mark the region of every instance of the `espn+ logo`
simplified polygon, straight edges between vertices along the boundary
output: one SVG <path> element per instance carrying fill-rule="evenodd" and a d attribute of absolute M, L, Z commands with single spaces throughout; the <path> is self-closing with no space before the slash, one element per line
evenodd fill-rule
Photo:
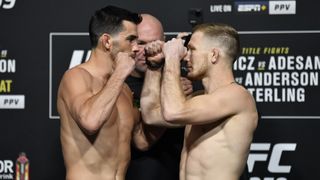
<path fill-rule="evenodd" d="M 281 158 L 283 154 L 289 151 L 295 151 L 297 144 L 295 143 L 280 143 L 276 144 L 272 147 L 271 148 L 271 143 L 252 143 L 250 149 L 250 153 L 248 157 L 247 163 L 249 171 L 249 173 L 252 173 L 256 164 L 260 163 L 264 163 L 267 167 L 267 172 L 268 170 L 269 174 L 275 173 L 279 173 L 288 174 L 291 172 L 291 166 L 289 165 L 282 165 L 280 164 Z M 287 178 L 285 177 L 251 177 L 250 180 L 287 180 Z"/>

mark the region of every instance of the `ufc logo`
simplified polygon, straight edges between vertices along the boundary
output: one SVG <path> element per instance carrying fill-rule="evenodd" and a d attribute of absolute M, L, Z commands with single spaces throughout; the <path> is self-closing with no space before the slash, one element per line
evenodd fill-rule
<path fill-rule="evenodd" d="M 73 68 L 75 66 L 80 64 L 84 61 L 87 61 L 89 59 L 91 52 L 91 50 L 88 50 L 86 53 L 85 59 L 83 59 L 85 51 L 83 50 L 74 50 L 72 55 L 71 60 L 69 67 L 69 69 Z"/>
<path fill-rule="evenodd" d="M 4 9 L 11 9 L 15 6 L 16 0 L 0 0 L 0 7 L 2 7 Z"/>
<path fill-rule="evenodd" d="M 291 165 L 280 165 L 281 155 L 287 151 L 295 151 L 297 143 L 281 143 L 275 144 L 271 149 L 271 144 L 269 143 L 252 143 L 250 149 L 250 151 L 256 151 L 253 153 L 249 154 L 247 162 L 248 168 L 250 173 L 252 173 L 254 168 L 255 163 L 261 161 L 259 162 L 264 162 L 268 163 L 268 171 L 272 173 L 290 173 L 291 169 Z M 269 162 L 267 162 L 267 160 L 270 155 Z M 260 151 L 263 153 L 254 153 Z"/>

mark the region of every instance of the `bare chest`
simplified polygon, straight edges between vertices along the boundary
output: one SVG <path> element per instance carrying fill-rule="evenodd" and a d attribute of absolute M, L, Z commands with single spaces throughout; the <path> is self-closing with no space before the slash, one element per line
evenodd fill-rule
<path fill-rule="evenodd" d="M 191 151 L 193 148 L 201 146 L 205 146 L 209 145 L 220 138 L 222 133 L 222 124 L 220 123 L 212 123 L 214 124 L 198 125 L 189 126 L 186 135 L 186 147 Z"/>

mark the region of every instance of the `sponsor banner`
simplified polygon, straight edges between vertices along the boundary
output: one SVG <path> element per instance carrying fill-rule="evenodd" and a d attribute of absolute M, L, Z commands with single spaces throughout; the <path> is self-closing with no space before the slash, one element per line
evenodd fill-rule
<path fill-rule="evenodd" d="M 25 107 L 25 96 L 23 95 L 0 95 L 0 109 L 24 109 Z"/>
<path fill-rule="evenodd" d="M 210 13 L 231 13 L 231 12 L 247 14 L 258 14 L 279 15 L 292 15 L 296 14 L 296 1 L 294 0 L 281 0 L 275 1 L 277 0 L 263 1 L 245 1 L 237 0 L 239 1 L 235 1 L 232 5 L 229 1 L 215 1 L 215 3 L 214 4 L 210 4 L 209 7 Z"/>
<path fill-rule="evenodd" d="M 14 162 L 11 160 L 0 160 L 0 180 L 3 179 L 8 179 L 12 180 L 14 177 Z"/>
<path fill-rule="evenodd" d="M 237 82 L 245 86 L 251 92 L 257 103 L 258 109 L 263 118 L 298 118 L 302 119 L 307 118 L 313 118 L 320 119 L 320 112 L 315 108 L 310 107 L 320 106 L 319 97 L 320 54 L 318 48 L 309 44 L 316 44 L 320 39 L 320 32 L 278 31 L 280 32 L 270 32 L 242 32 L 240 36 L 241 48 L 241 54 L 234 64 L 235 76 Z"/>
<path fill-rule="evenodd" d="M 11 93 L 12 91 L 12 86 L 13 80 L 11 79 L 0 79 L 0 94 L 7 93 Z"/>
<path fill-rule="evenodd" d="M 0 72 L 1 76 L 0 81 L 0 94 L 7 94 L 12 92 L 12 91 L 13 80 L 8 78 L 8 76 L 10 76 L 16 72 L 16 60 L 8 56 L 8 51 L 9 50 L 4 49 L 0 50 Z"/>
<path fill-rule="evenodd" d="M 269 14 L 272 15 L 289 15 L 296 14 L 296 1 L 269 1 Z"/>
<path fill-rule="evenodd" d="M 210 12 L 213 13 L 231 13 L 232 11 L 232 4 L 213 4 L 211 5 L 210 6 Z"/>
<path fill-rule="evenodd" d="M 0 81 L 0 109 L 24 109 L 25 107 L 25 95 L 17 95 L 13 93 L 17 93 L 13 90 L 14 83 L 16 83 L 14 78 L 16 71 L 16 59 L 15 59 L 10 56 L 9 57 L 9 52 L 7 49 L 4 49 L 0 50 L 0 76 L 1 74 Z"/>
<path fill-rule="evenodd" d="M 12 179 L 19 180 L 29 180 L 29 174 L 30 176 L 29 168 L 29 164 L 30 166 L 29 160 L 27 157 L 26 153 L 22 152 L 21 152 L 15 162 L 11 160 L 0 160 L 0 180 L 5 180 L 3 179 L 10 180 L 14 180 Z"/>
<path fill-rule="evenodd" d="M 268 1 L 235 1 L 234 6 L 235 4 L 235 11 L 239 13 L 254 13 L 267 14 L 268 10 Z"/>

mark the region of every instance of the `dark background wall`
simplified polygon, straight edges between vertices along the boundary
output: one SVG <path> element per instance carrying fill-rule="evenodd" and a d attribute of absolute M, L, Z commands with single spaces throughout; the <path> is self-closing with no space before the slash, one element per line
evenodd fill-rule
<path fill-rule="evenodd" d="M 235 66 L 235 71 L 238 82 L 244 85 L 251 90 L 256 99 L 260 115 L 259 125 L 255 135 L 248 161 L 249 173 L 252 180 L 264 179 L 269 180 L 302 180 L 319 179 L 318 166 L 320 147 L 318 139 L 320 135 L 319 89 L 320 49 L 320 22 L 318 18 L 320 2 L 308 0 L 284 1 L 277 1 L 273 3 L 290 5 L 290 10 L 295 3 L 295 10 L 293 14 L 278 15 L 269 15 L 270 1 L 192 0 L 185 1 L 151 0 L 109 0 L 105 1 L 73 0 L 65 1 L 59 0 L 51 1 L 32 0 L 28 1 L 18 0 L 1 0 L 0 5 L 0 180 L 15 174 L 14 164 L 20 152 L 25 152 L 30 162 L 30 180 L 51 180 L 64 179 L 65 174 L 59 138 L 59 118 L 56 113 L 55 102 L 57 87 L 62 74 L 69 66 L 70 62 L 83 61 L 89 49 L 89 40 L 87 36 L 87 28 L 89 19 L 95 10 L 109 4 L 116 5 L 133 11 L 150 13 L 162 20 L 166 34 L 173 34 L 183 31 L 191 31 L 188 16 L 189 9 L 198 8 L 202 9 L 204 22 L 220 22 L 232 25 L 239 31 L 243 53 Z M 256 11 L 246 12 L 238 12 L 238 5 L 244 3 L 256 5 Z M 232 12 L 212 12 L 214 6 L 231 5 Z M 266 5 L 266 10 L 262 10 L 262 5 Z M 285 8 L 278 12 L 287 12 Z"/>

